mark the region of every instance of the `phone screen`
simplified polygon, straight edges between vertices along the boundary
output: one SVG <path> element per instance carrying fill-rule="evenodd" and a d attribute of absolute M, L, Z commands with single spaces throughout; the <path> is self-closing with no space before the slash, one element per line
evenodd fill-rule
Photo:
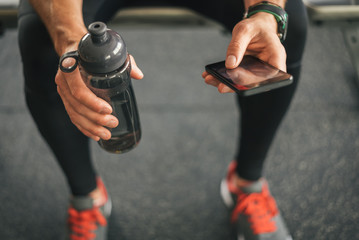
<path fill-rule="evenodd" d="M 264 62 L 259 59 L 248 55 L 244 56 L 242 61 L 238 67 L 234 69 L 226 69 L 224 61 L 207 65 L 206 67 L 206 71 L 216 77 L 217 79 L 233 89 L 239 94 L 247 96 L 267 91 L 281 87 L 291 84 L 293 80 L 291 75 L 276 68 Z"/>

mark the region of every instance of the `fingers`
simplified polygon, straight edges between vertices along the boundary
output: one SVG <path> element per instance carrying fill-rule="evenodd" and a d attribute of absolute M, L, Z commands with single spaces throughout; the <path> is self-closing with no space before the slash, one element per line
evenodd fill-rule
<path fill-rule="evenodd" d="M 66 90 L 60 90 L 60 87 L 58 87 L 58 91 L 65 105 L 66 104 L 67 105 L 67 109 L 71 118 L 74 119 L 78 116 L 73 116 L 75 115 L 79 115 L 79 118 L 84 118 L 98 125 L 105 126 L 110 128 L 114 128 L 118 125 L 118 121 L 117 118 L 112 115 L 108 114 L 102 114 L 95 112 L 88 108 L 80 102 L 70 94 L 70 91 Z M 79 120 L 75 120 L 76 123 Z"/>
<path fill-rule="evenodd" d="M 276 23 L 271 15 L 266 13 L 261 14 L 256 14 L 252 17 L 241 21 L 235 26 L 232 32 L 232 38 L 227 49 L 226 60 L 226 68 L 231 69 L 236 68 L 242 60 L 243 56 L 247 54 L 255 56 L 284 71 L 286 71 L 286 52 L 277 35 Z"/>
<path fill-rule="evenodd" d="M 236 68 L 242 60 L 243 57 L 250 42 L 252 38 L 251 28 L 248 24 L 244 24 L 243 21 L 237 24 L 234 28 L 232 34 L 232 38 L 227 49 L 226 60 L 225 62 L 226 68 L 231 69 Z"/>
<path fill-rule="evenodd" d="M 61 90 L 66 90 L 65 89 L 70 91 L 71 95 L 84 105 L 90 109 L 96 112 L 106 114 L 111 114 L 112 110 L 111 106 L 104 100 L 98 97 L 92 92 L 87 88 L 81 77 L 78 69 L 75 69 L 75 71 L 71 73 L 64 73 L 60 71 L 58 73 L 58 77 L 55 78 L 55 83 L 59 86 Z"/>
<path fill-rule="evenodd" d="M 273 44 L 276 46 L 272 47 L 277 51 L 273 51 L 273 52 L 267 60 L 263 60 L 269 63 L 271 65 L 285 72 L 286 72 L 287 68 L 286 61 L 286 52 L 282 44 L 278 43 L 280 44 Z"/>
<path fill-rule="evenodd" d="M 68 89 L 75 98 L 80 102 L 92 110 L 100 113 L 109 114 L 112 112 L 112 108 L 107 102 L 102 99 L 97 97 L 94 93 L 89 90 L 85 84 L 82 79 L 78 67 L 73 72 L 69 73 L 65 73 L 59 70 L 55 78 L 56 84 L 62 89 Z M 64 59 L 63 66 L 66 67 L 71 66 L 72 58 Z"/>
<path fill-rule="evenodd" d="M 96 141 L 99 141 L 100 139 L 101 138 L 91 133 L 84 129 L 80 126 L 77 126 L 75 125 L 84 135 Z"/>
<path fill-rule="evenodd" d="M 107 140 L 111 137 L 111 135 L 110 131 L 103 127 L 91 121 L 85 117 L 77 113 L 76 111 L 69 102 L 65 99 L 61 93 L 60 94 L 61 98 L 62 97 L 64 105 L 69 116 L 73 124 L 85 135 L 95 140 L 96 141 L 100 140 L 100 138 Z"/>
<path fill-rule="evenodd" d="M 202 77 L 204 78 L 206 84 L 211 85 L 217 88 L 220 93 L 233 93 L 234 91 L 230 88 L 224 84 L 222 83 L 214 77 L 207 72 L 206 71 L 202 73 Z"/>
<path fill-rule="evenodd" d="M 72 73 L 65 73 L 59 70 L 55 78 L 55 81 L 57 85 L 58 92 L 64 104 L 66 110 L 73 124 L 85 135 L 97 141 L 101 139 L 107 140 L 111 138 L 111 132 L 106 128 L 115 128 L 119 123 L 117 118 L 111 115 L 112 109 L 109 103 L 95 95 L 85 84 L 81 76 L 78 67 Z M 133 57 L 130 55 L 131 64 L 132 68 L 131 75 L 134 79 L 143 79 L 143 73 L 138 67 Z M 74 63 L 74 59 L 68 58 L 63 61 L 62 65 L 65 67 L 71 67 Z"/>
<path fill-rule="evenodd" d="M 132 55 L 130 55 L 131 64 L 132 68 L 131 73 L 131 77 L 138 80 L 143 78 L 143 76 L 144 76 L 142 72 L 138 67 Z"/>
<path fill-rule="evenodd" d="M 59 71 L 55 79 L 57 86 L 58 92 L 64 104 L 66 110 L 72 122 L 83 134 L 97 141 L 101 138 L 106 140 L 111 137 L 111 132 L 105 127 L 113 128 L 118 125 L 118 120 L 111 114 L 112 110 L 111 106 L 105 101 L 97 97 L 89 90 L 83 82 L 77 68 L 73 73 L 67 74 Z"/>

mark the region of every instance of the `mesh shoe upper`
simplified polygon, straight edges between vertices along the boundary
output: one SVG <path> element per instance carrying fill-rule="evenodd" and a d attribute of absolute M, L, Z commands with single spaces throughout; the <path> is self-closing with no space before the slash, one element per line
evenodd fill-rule
<path fill-rule="evenodd" d="M 236 167 L 236 162 L 232 162 L 229 167 L 229 170 L 226 179 L 223 180 L 221 184 L 221 194 L 225 203 L 231 210 L 231 222 L 237 224 L 239 236 L 243 236 L 247 240 L 288 240 L 292 239 L 288 233 L 283 220 L 277 207 L 275 200 L 271 195 L 266 181 L 262 179 L 244 188 L 239 188 L 234 184 L 233 179 Z"/>
<path fill-rule="evenodd" d="M 68 229 L 67 240 L 106 240 L 108 220 L 111 212 L 111 202 L 106 190 L 100 178 L 97 182 L 99 188 L 102 190 L 105 195 L 106 201 L 104 205 L 100 206 L 94 206 L 92 197 L 74 197 L 71 201 L 70 206 L 68 210 Z"/>

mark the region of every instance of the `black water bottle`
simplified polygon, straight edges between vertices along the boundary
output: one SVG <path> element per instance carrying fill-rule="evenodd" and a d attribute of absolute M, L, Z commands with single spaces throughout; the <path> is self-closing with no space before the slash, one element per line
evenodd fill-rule
<path fill-rule="evenodd" d="M 66 53 L 60 58 L 60 69 L 64 72 L 73 72 L 78 65 L 82 77 L 87 87 L 99 97 L 110 103 L 113 109 L 113 114 L 119 121 L 119 125 L 115 128 L 110 129 L 112 136 L 110 140 L 100 140 L 99 145 L 104 149 L 113 153 L 121 153 L 129 151 L 139 143 L 141 136 L 141 132 L 140 121 L 135 97 L 130 76 L 131 66 L 130 58 L 124 41 L 120 35 L 114 31 L 107 28 L 106 24 L 99 22 L 95 22 L 89 25 L 87 34 L 83 36 L 78 46 L 78 50 Z M 61 65 L 66 58 L 74 58 L 77 62 L 72 66 L 67 68 Z"/>

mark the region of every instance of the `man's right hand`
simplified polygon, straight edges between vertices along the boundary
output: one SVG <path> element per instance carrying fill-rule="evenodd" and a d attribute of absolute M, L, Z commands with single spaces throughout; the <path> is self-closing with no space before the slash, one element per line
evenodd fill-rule
<path fill-rule="evenodd" d="M 59 69 L 55 78 L 55 81 L 57 85 L 57 90 L 64 104 L 66 110 L 73 124 L 85 135 L 97 141 L 101 139 L 107 140 L 111 138 L 111 132 L 105 127 L 114 128 L 119 124 L 117 118 L 112 115 L 112 109 L 109 103 L 102 99 L 97 97 L 93 92 L 88 89 L 82 79 L 78 67 L 72 73 L 64 73 Z M 131 77 L 135 79 L 143 79 L 143 74 L 136 64 L 134 58 L 130 55 L 132 68 Z M 73 66 L 74 60 L 70 58 L 64 60 L 63 65 L 65 67 Z"/>
<path fill-rule="evenodd" d="M 240 63 L 244 55 L 252 55 L 272 65 L 281 70 L 286 71 L 286 52 L 277 35 L 277 22 L 272 14 L 264 12 L 260 12 L 252 16 L 237 23 L 232 32 L 232 38 L 227 49 L 226 68 L 231 69 L 235 69 Z M 207 84 L 217 87 L 218 91 L 222 93 L 235 92 L 230 88 L 216 79 L 216 78 L 205 71 L 202 76 Z"/>

